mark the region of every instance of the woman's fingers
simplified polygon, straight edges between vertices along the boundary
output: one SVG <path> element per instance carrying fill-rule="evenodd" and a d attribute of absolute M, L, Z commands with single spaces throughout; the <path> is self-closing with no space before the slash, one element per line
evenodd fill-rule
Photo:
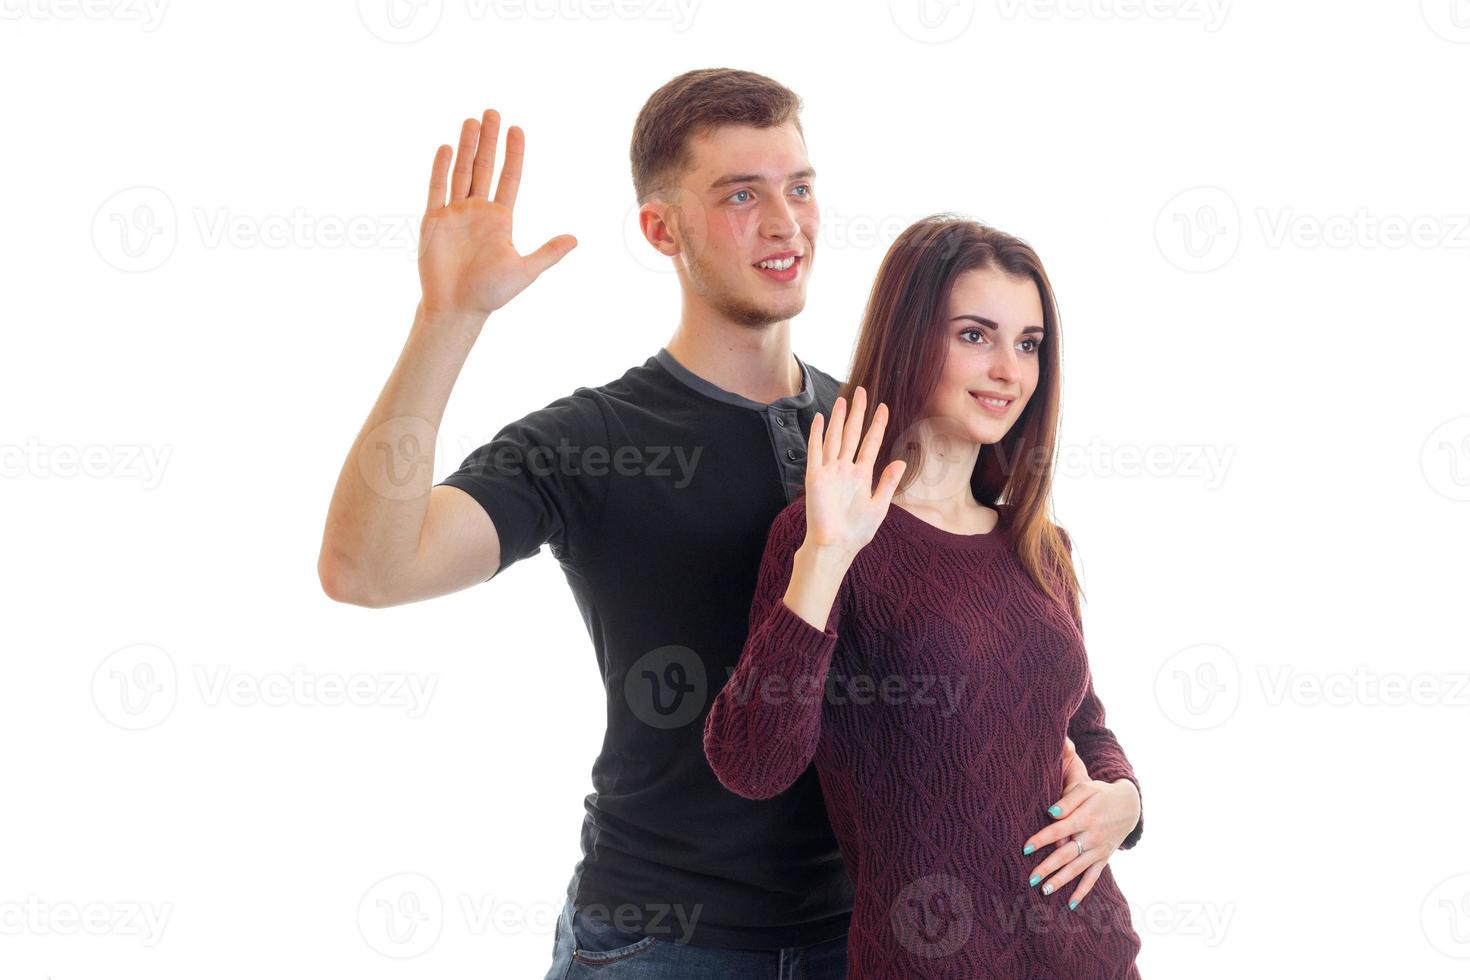
<path fill-rule="evenodd" d="M 844 427 L 841 446 L 840 458 L 846 461 L 853 461 L 860 442 L 865 415 L 866 395 L 863 386 L 858 386 L 854 392 L 851 411 Z"/>
<path fill-rule="evenodd" d="M 888 416 L 887 404 L 880 402 L 875 410 L 872 422 L 863 438 L 857 457 L 856 462 L 870 466 L 875 463 L 881 445 Z"/>
<path fill-rule="evenodd" d="M 903 474 L 906 467 L 906 461 L 900 460 L 894 460 L 887 466 L 880 477 L 873 499 L 880 513 L 885 514 Z"/>
<path fill-rule="evenodd" d="M 471 182 L 466 196 L 474 198 L 487 199 L 490 182 L 493 172 L 497 148 L 500 119 L 498 112 L 492 109 L 486 109 L 479 129 L 478 146 L 474 155 L 471 171 Z"/>
<path fill-rule="evenodd" d="M 1096 782 L 1089 780 L 1073 787 L 1059 800 L 1048 808 L 1048 814 L 1054 819 L 1060 819 L 1076 813 L 1083 803 L 1097 792 L 1099 787 Z"/>
<path fill-rule="evenodd" d="M 448 173 L 453 151 L 449 145 L 445 144 L 437 148 L 433 161 L 426 212 L 433 211 L 444 207 L 448 183 Z"/>
<path fill-rule="evenodd" d="M 839 460 L 843 427 L 847 412 L 846 400 L 840 396 L 835 400 L 831 415 L 831 424 L 825 435 L 826 441 L 824 445 L 824 460 Z"/>
<path fill-rule="evenodd" d="M 1086 851 L 1079 856 L 1071 839 L 1074 835 L 1070 833 L 1054 839 L 1055 849 L 1031 869 L 1029 883 L 1034 887 L 1043 880 L 1072 861 L 1086 855 Z M 1038 848 L 1047 846 L 1041 843 Z M 1082 835 L 1080 829 L 1077 835 Z M 1084 838 L 1084 848 L 1087 843 Z"/>
<path fill-rule="evenodd" d="M 807 470 L 808 474 L 823 465 L 823 452 L 822 437 L 824 428 L 823 417 L 821 413 L 815 413 L 808 437 L 808 459 Z"/>
<path fill-rule="evenodd" d="M 1083 873 L 1079 885 L 1073 892 L 1068 904 L 1070 909 L 1075 910 L 1080 902 L 1088 894 L 1106 866 L 1106 862 L 1097 862 L 1092 865 Z"/>
<path fill-rule="evenodd" d="M 1048 878 L 1041 887 L 1042 894 L 1050 895 L 1072 880 L 1094 867 L 1105 864 L 1110 852 L 1102 848 L 1088 848 L 1080 855 L 1076 855 L 1075 846 L 1070 842 L 1063 842 L 1057 849 L 1064 854 L 1071 853 L 1073 858 Z M 1082 843 L 1087 847 L 1087 842 L 1085 838 Z"/>
<path fill-rule="evenodd" d="M 1083 825 L 1074 812 L 1060 818 L 1053 818 L 1053 822 L 1043 828 L 1024 842 L 1023 854 L 1030 854 L 1054 843 L 1061 841 L 1083 829 Z"/>

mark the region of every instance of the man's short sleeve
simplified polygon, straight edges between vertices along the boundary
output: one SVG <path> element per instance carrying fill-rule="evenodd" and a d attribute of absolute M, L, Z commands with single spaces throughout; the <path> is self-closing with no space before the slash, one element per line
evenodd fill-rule
<path fill-rule="evenodd" d="M 542 544 L 549 543 L 556 559 L 573 561 L 595 549 L 591 539 L 608 492 L 608 431 L 598 398 L 591 389 L 581 388 L 503 427 L 491 440 L 468 455 L 458 470 L 439 482 L 467 492 L 486 510 L 494 524 L 501 546 L 500 571 L 520 560 L 538 553 Z"/>

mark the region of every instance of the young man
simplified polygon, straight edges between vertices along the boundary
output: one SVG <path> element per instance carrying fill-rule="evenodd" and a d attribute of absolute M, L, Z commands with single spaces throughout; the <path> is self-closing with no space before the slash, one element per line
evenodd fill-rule
<path fill-rule="evenodd" d="M 381 475 L 375 447 L 411 435 L 431 450 L 450 391 L 487 318 L 576 245 L 563 235 L 522 258 L 511 245 L 511 221 L 525 139 L 516 127 L 507 130 L 505 163 L 493 200 L 488 196 L 500 121 L 494 111 L 465 122 L 451 179 L 448 145 L 435 155 L 420 252 L 422 299 L 402 355 L 343 467 L 330 508 L 319 563 L 322 586 L 333 599 L 373 607 L 420 600 L 477 584 L 550 543 L 582 611 L 607 690 L 607 732 L 585 804 L 581 859 L 569 883 L 548 980 L 562 980 L 618 962 L 621 977 L 843 978 L 853 890 L 827 819 L 814 769 L 774 799 L 749 801 L 723 788 L 706 762 L 701 735 L 708 708 L 740 658 L 766 532 L 804 483 L 806 438 L 815 413 L 830 414 L 840 382 L 792 354 L 789 321 L 802 310 L 817 238 L 818 210 L 795 94 L 764 75 L 721 69 L 686 72 L 654 93 L 637 118 L 630 154 L 643 236 L 675 265 L 682 296 L 681 318 L 666 346 L 612 382 L 568 394 L 506 426 L 437 487 L 421 465 L 408 485 Z"/>

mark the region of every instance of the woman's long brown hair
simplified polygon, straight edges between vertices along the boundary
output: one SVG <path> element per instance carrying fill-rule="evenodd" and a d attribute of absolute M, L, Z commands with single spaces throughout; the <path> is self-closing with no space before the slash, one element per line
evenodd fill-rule
<path fill-rule="evenodd" d="M 976 501 L 992 506 L 1003 496 L 1012 513 L 1012 527 L 1019 560 L 1043 592 L 1066 608 L 1080 628 L 1080 588 L 1066 542 L 1049 515 L 1054 456 L 1060 409 L 1060 327 L 1055 296 L 1039 256 L 1026 242 L 978 222 L 949 214 L 934 214 L 917 221 L 900 234 L 887 251 L 874 282 L 860 330 L 849 379 L 840 392 L 850 407 L 853 390 L 860 385 L 866 390 L 865 432 L 880 401 L 888 406 L 889 416 L 874 473 L 875 479 L 894 458 L 908 461 L 897 491 L 902 492 L 919 476 L 920 430 L 924 407 L 941 378 L 949 344 L 948 306 L 954 281 L 962 274 L 975 269 L 992 269 L 1032 281 L 1039 291 L 1045 320 L 1037 386 L 1018 420 L 997 444 L 982 446 L 970 482 Z"/>

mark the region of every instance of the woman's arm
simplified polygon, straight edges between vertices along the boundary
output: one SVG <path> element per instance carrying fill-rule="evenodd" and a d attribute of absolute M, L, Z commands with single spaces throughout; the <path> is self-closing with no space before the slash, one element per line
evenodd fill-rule
<path fill-rule="evenodd" d="M 846 574 L 858 552 L 870 541 L 883 520 L 905 463 L 892 461 L 874 486 L 873 469 L 887 419 L 887 407 L 880 403 L 864 437 L 865 391 L 860 386 L 854 392 L 852 417 L 847 418 L 845 399 L 837 398 L 828 430 L 820 413 L 814 417 L 809 437 L 804 496 L 779 514 L 768 535 L 751 612 L 750 630 L 736 670 L 714 701 L 704 727 L 705 753 L 722 784 L 744 797 L 768 799 L 790 786 L 810 764 L 818 743 L 826 678 L 836 640 Z"/>
<path fill-rule="evenodd" d="M 1092 780 L 1112 783 L 1124 778 L 1132 783 L 1138 797 L 1137 823 L 1119 845 L 1119 849 L 1131 849 L 1139 840 L 1143 831 L 1141 787 L 1132 767 L 1114 733 L 1106 726 L 1104 707 L 1094 692 L 1091 675 L 1089 671 L 1084 698 L 1069 722 L 1067 735 L 1075 742 L 1077 752 L 1084 762 Z"/>
<path fill-rule="evenodd" d="M 763 800 L 784 791 L 804 772 L 814 756 L 819 737 L 825 683 L 841 620 L 841 602 L 836 602 L 851 561 L 805 544 L 804 500 L 779 515 L 768 536 L 750 617 L 750 629 L 738 666 L 713 703 L 704 728 L 705 754 L 721 783 L 740 796 Z"/>

